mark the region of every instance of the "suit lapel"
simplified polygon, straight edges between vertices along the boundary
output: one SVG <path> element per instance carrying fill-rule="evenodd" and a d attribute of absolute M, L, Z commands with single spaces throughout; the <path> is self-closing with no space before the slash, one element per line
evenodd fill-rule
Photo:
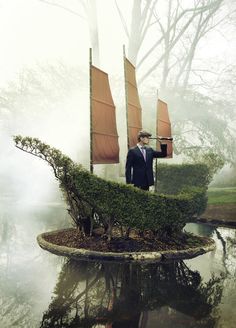
<path fill-rule="evenodd" d="M 141 152 L 141 151 L 137 145 L 135 148 L 135 151 L 138 156 L 142 156 L 143 157 L 142 153 Z"/>
<path fill-rule="evenodd" d="M 150 157 L 150 153 L 151 155 L 150 150 L 150 148 L 146 148 L 146 161 L 147 163 Z"/>

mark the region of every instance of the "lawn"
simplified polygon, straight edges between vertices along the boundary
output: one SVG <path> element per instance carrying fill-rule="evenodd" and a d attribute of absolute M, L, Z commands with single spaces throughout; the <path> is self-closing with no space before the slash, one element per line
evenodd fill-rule
<path fill-rule="evenodd" d="M 209 188 L 208 193 L 208 204 L 236 204 L 236 187 L 231 187 L 227 188 Z"/>

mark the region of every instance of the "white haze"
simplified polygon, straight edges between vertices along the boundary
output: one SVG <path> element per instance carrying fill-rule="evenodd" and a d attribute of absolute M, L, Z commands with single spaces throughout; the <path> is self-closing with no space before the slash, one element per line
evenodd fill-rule
<path fill-rule="evenodd" d="M 73 159 L 80 162 L 88 168 L 89 164 L 89 53 L 90 43 L 86 19 L 74 15 L 60 8 L 48 5 L 38 0 L 8 0 L 0 1 L 0 38 L 1 42 L 0 61 L 0 86 L 5 88 L 9 81 L 14 81 L 25 68 L 35 68 L 60 63 L 69 67 L 77 67 L 78 71 L 84 72 L 82 87 L 71 88 L 66 97 L 58 97 L 57 101 L 47 105 L 44 114 L 33 119 L 34 108 L 32 108 L 32 118 L 28 121 L 27 117 L 15 121 L 13 116 L 10 125 L 1 131 L 0 147 L 1 151 L 1 175 L 3 174 L 16 193 L 18 201 L 31 201 L 50 200 L 52 189 L 55 195 L 57 188 L 52 172 L 48 166 L 43 162 L 14 148 L 12 135 L 20 134 L 39 138 L 54 147 L 58 148 Z M 97 4 L 100 50 L 100 68 L 104 70 L 109 74 L 114 100 L 117 106 L 118 119 L 117 120 L 121 151 L 121 162 L 124 163 L 126 150 L 126 135 L 124 106 L 123 67 L 123 44 L 127 44 L 127 38 L 122 27 L 118 14 L 113 1 L 99 0 Z M 204 62 L 208 65 L 212 60 L 216 61 L 224 56 L 227 64 L 232 63 L 234 59 L 236 40 L 231 34 L 229 38 L 225 40 L 220 32 L 215 32 L 210 39 L 205 39 L 198 51 L 197 60 Z M 118 2 L 129 24 L 130 22 L 132 1 L 120 0 Z M 158 89 L 158 78 L 150 77 L 140 89 L 140 96 L 142 104 L 142 90 L 150 84 L 154 90 Z M 2 109 L 1 115 L 5 118 L 10 114 Z M 144 43 L 146 47 L 150 45 L 151 40 L 147 39 Z M 5 192 L 12 189 L 5 186 Z M 78 1 L 72 1 L 75 7 Z M 145 121 L 145 107 L 144 109 L 144 123 Z M 60 199 L 59 192 L 56 197 Z M 164 13 L 164 9 L 160 8 Z"/>

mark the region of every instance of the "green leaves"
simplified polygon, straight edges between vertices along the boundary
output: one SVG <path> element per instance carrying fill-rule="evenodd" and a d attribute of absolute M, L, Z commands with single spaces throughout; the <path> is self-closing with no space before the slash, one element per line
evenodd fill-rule
<path fill-rule="evenodd" d="M 158 182 L 157 187 L 159 192 L 166 194 L 179 194 L 184 188 L 189 187 L 194 187 L 207 188 L 208 185 L 211 179 L 211 173 L 207 165 L 202 163 L 195 164 L 180 164 L 182 165 L 175 164 L 171 165 L 163 164 L 158 164 L 157 171 Z"/>
<path fill-rule="evenodd" d="M 105 229 L 115 222 L 124 227 L 145 230 L 151 230 L 159 235 L 173 234 L 180 232 L 186 223 L 194 214 L 198 214 L 202 212 L 206 205 L 206 187 L 209 180 L 207 167 L 204 165 L 159 165 L 158 170 L 159 184 L 160 190 L 166 194 L 156 194 L 143 191 L 132 186 L 111 181 L 107 181 L 92 174 L 81 166 L 76 164 L 68 157 L 62 154 L 59 150 L 55 149 L 35 138 L 16 136 L 14 138 L 16 146 L 24 151 L 43 159 L 52 167 L 55 175 L 59 182 L 64 195 L 69 206 L 69 212 L 76 225 L 87 234 L 90 232 L 94 213 L 98 213 L 97 223 Z"/>

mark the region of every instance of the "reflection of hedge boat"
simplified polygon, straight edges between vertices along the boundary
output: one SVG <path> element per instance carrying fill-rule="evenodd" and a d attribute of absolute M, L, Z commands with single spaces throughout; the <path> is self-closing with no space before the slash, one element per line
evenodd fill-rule
<path fill-rule="evenodd" d="M 161 194 L 144 192 L 128 185 L 104 180 L 92 174 L 94 164 L 105 163 L 117 163 L 119 159 L 119 151 L 114 104 L 111 96 L 108 75 L 90 64 L 91 98 L 91 152 L 90 173 L 59 151 L 34 138 L 15 136 L 16 147 L 43 159 L 51 166 L 69 205 L 69 212 L 76 225 L 84 235 L 92 235 L 94 227 L 101 226 L 110 241 L 112 234 L 113 225 L 119 226 L 122 236 L 124 234 L 128 237 L 130 229 L 147 230 L 152 231 L 153 236 L 160 238 L 180 234 L 185 224 L 190 218 L 203 212 L 206 205 L 206 188 L 208 180 L 208 172 L 205 166 L 164 166 L 157 176 L 164 177 L 165 183 L 160 182 L 161 192 L 167 191 L 167 194 Z M 136 84 L 135 70 L 132 64 L 125 58 L 126 93 L 127 107 L 127 125 L 128 147 L 133 146 L 136 141 L 137 132 L 142 129 L 141 116 L 141 111 Z M 157 132 L 163 136 L 170 136 L 171 131 L 167 107 L 164 102 L 158 101 Z M 170 167 L 175 171 L 177 180 L 173 181 L 173 174 L 166 180 Z M 195 173 L 189 180 L 186 174 L 190 167 Z M 172 142 L 168 141 L 168 156 L 171 157 L 172 151 Z M 170 185 L 174 186 L 175 195 L 171 194 Z"/>
<path fill-rule="evenodd" d="M 152 326 L 153 320 L 160 324 L 168 321 L 170 326 L 174 325 L 178 327 L 188 327 L 213 327 L 217 322 L 216 309 L 221 300 L 224 279 L 212 277 L 207 284 L 203 284 L 199 272 L 190 270 L 184 262 L 177 262 L 143 265 L 97 262 L 77 261 L 68 261 L 63 267 L 54 291 L 54 295 L 48 309 L 43 316 L 41 327 L 94 327 L 99 324 L 105 327 L 123 327 L 131 328 Z"/>

